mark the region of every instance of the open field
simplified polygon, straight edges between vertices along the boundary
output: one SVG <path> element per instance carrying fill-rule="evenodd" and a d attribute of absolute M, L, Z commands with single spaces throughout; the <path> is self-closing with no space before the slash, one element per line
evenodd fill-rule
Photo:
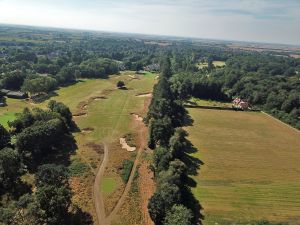
<path fill-rule="evenodd" d="M 213 65 L 216 67 L 221 67 L 226 66 L 226 63 L 223 61 L 213 61 Z M 200 63 L 197 65 L 199 69 L 202 69 L 208 67 L 208 63 Z"/>
<path fill-rule="evenodd" d="M 79 128 L 81 132 L 74 133 L 75 138 L 78 149 L 71 157 L 69 166 L 73 176 L 70 179 L 70 184 L 74 193 L 73 202 L 81 207 L 85 211 L 91 213 L 96 223 L 96 218 L 93 200 L 93 186 L 97 168 L 101 162 L 103 157 L 103 142 L 107 143 L 111 152 L 108 153 L 109 162 L 106 167 L 103 183 L 99 184 L 99 191 L 102 191 L 106 203 L 111 205 L 111 210 L 114 206 L 114 196 L 119 196 L 123 193 L 124 185 L 120 177 L 118 168 L 123 160 L 135 157 L 134 153 L 130 153 L 123 149 L 118 143 L 120 137 L 131 132 L 135 132 L 133 123 L 135 118 L 131 113 L 143 116 L 145 115 L 144 106 L 148 98 L 144 97 L 137 97 L 136 95 L 151 92 L 155 81 L 155 74 L 140 75 L 137 79 L 132 79 L 128 76 L 134 74 L 134 72 L 126 71 L 118 75 L 114 75 L 107 79 L 79 80 L 76 84 L 57 90 L 55 96 L 50 99 L 62 102 L 69 106 L 74 116 L 74 120 Z M 40 104 L 33 104 L 23 100 L 17 100 L 7 99 L 7 107 L 0 108 L 0 122 L 5 124 L 15 113 L 20 112 L 25 107 L 45 107 L 48 101 Z M 127 90 L 116 89 L 116 84 L 118 80 L 123 80 L 126 84 Z M 138 210 L 141 216 L 141 211 Z"/>
<path fill-rule="evenodd" d="M 244 112 L 198 109 L 189 109 L 189 113 L 194 120 L 193 126 L 187 127 L 192 142 L 199 151 L 192 156 L 201 159 L 204 163 L 195 179 L 198 186 L 192 190 L 204 208 L 203 213 L 206 218 L 204 224 L 246 224 L 250 221 L 266 219 L 272 221 L 286 221 L 292 224 L 300 224 L 300 178 L 299 174 L 300 148 L 300 135 L 292 129 L 261 113 L 253 112 Z"/>

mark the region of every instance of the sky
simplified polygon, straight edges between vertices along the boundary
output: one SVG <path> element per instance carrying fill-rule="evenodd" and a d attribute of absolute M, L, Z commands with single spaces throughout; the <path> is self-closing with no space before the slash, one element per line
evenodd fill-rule
<path fill-rule="evenodd" d="M 5 24 L 18 24 L 53 27 L 69 28 L 118 32 L 151 34 L 229 40 L 254 41 L 272 43 L 280 43 L 300 45 L 300 0 L 0 0 L 0 23 Z"/>

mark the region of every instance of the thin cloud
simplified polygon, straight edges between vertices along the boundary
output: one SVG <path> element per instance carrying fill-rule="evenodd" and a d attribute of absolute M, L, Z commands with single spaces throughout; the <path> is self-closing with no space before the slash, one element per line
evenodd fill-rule
<path fill-rule="evenodd" d="M 300 44 L 299 38 L 300 34 L 299 23 L 300 25 L 300 0 L 294 0 L 177 0 L 65 0 L 0 0 L 0 23 L 26 24 L 31 25 L 62 27 L 70 28 L 87 29 L 154 34 L 160 34 L 180 36 L 187 36 L 205 38 L 240 40 L 246 40 Z"/>

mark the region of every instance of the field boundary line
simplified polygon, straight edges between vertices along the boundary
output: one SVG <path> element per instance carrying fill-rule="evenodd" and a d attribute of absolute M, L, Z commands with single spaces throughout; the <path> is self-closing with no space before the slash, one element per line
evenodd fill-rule
<path fill-rule="evenodd" d="M 300 133 L 300 131 L 297 129 L 286 123 L 282 121 L 267 113 L 263 111 L 260 112 L 267 116 L 278 122 L 279 122 L 287 127 L 290 127 L 288 128 L 292 129 L 298 133 Z"/>

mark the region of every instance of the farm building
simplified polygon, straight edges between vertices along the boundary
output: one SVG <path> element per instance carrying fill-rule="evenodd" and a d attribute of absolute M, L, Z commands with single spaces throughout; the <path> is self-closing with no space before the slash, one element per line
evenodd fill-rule
<path fill-rule="evenodd" d="M 233 100 L 233 104 L 232 107 L 236 109 L 246 110 L 249 109 L 249 105 L 248 101 L 240 99 L 241 98 L 236 98 Z"/>
<path fill-rule="evenodd" d="M 23 99 L 27 98 L 29 96 L 26 93 L 18 91 L 13 91 L 5 89 L 1 89 L 1 93 L 5 96 L 9 97 L 7 98 Z"/>
<path fill-rule="evenodd" d="M 154 71 L 159 71 L 160 69 L 160 65 L 157 63 L 153 64 L 152 64 L 145 67 L 144 68 L 145 71 L 151 71 L 149 72 Z"/>

